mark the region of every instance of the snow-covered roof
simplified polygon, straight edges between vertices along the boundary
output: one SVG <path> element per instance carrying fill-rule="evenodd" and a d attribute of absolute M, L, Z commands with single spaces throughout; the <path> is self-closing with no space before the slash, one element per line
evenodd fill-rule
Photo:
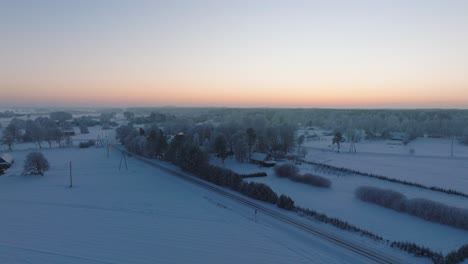
<path fill-rule="evenodd" d="M 264 153 L 253 152 L 251 156 L 251 160 L 260 161 L 265 161 L 267 159 L 268 155 Z"/>
<path fill-rule="evenodd" d="M 7 154 L 9 153 L 5 153 L 1 155 L 0 159 L 0 163 L 3 163 L 12 164 L 12 163 L 14 160 L 12 156 L 13 155 Z"/>

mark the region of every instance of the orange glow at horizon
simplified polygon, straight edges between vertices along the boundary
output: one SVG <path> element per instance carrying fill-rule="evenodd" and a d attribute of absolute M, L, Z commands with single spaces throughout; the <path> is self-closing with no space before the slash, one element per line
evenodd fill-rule
<path fill-rule="evenodd" d="M 244 107 L 358 107 L 443 107 L 451 106 L 461 108 L 468 107 L 468 88 L 460 87 L 457 94 L 444 94 L 443 88 L 435 85 L 419 87 L 415 86 L 410 88 L 404 87 L 397 88 L 391 85 L 377 87 L 361 85 L 356 87 L 335 85 L 311 85 L 297 86 L 284 84 L 278 85 L 243 84 L 239 83 L 229 85 L 215 84 L 193 85 L 181 83 L 161 82 L 162 83 L 116 84 L 106 83 L 94 84 L 83 82 L 72 85 L 57 84 L 46 89 L 26 89 L 18 84 L 10 84 L 11 90 L 2 92 L 0 103 L 10 103 L 23 105 L 41 103 L 54 105 L 58 102 L 64 105 L 121 106 L 219 106 Z M 28 92 L 28 97 L 22 94 Z M 382 94 L 382 90 L 388 92 Z"/>

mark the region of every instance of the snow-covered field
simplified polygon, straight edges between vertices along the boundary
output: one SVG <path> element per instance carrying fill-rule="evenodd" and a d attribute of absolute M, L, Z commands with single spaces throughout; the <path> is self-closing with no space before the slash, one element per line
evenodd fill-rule
<path fill-rule="evenodd" d="M 468 199 L 461 197 L 421 189 L 360 176 L 349 176 L 321 175 L 333 181 L 331 189 L 318 188 L 300 183 L 293 182 L 288 179 L 276 177 L 272 168 L 263 168 L 247 163 L 240 164 L 230 158 L 224 162 L 226 167 L 240 173 L 267 172 L 268 177 L 250 178 L 251 181 L 267 183 L 276 193 L 290 195 L 295 201 L 297 205 L 321 212 L 333 217 L 337 217 L 350 223 L 380 235 L 387 239 L 398 241 L 410 241 L 427 246 L 436 251 L 447 253 L 468 243 L 468 231 L 430 222 L 405 214 L 361 201 L 354 197 L 354 191 L 358 186 L 367 185 L 396 190 L 411 198 L 425 198 L 441 202 L 448 205 L 464 208 L 468 208 Z M 301 173 L 309 172 L 320 175 L 310 165 L 304 164 L 300 166 Z M 218 158 L 212 158 L 212 163 L 222 166 Z"/>
<path fill-rule="evenodd" d="M 13 152 L 17 162 L 0 179 L 0 263 L 361 263 L 366 262 L 360 257 L 270 219 L 260 213 L 256 223 L 252 210 L 182 180 L 132 158 L 128 158 L 129 170 L 118 170 L 120 153 L 113 151 L 108 159 L 104 148 L 80 149 L 76 148 L 42 149 L 43 153 L 51 163 L 51 169 L 43 176 L 20 176 L 22 163 L 29 150 L 18 150 Z M 72 161 L 73 188 L 69 188 L 69 161 Z"/>
<path fill-rule="evenodd" d="M 322 136 L 319 141 L 308 140 L 304 144 L 308 151 L 307 160 L 324 163 L 340 167 L 355 169 L 360 171 L 372 173 L 398 179 L 416 182 L 429 186 L 436 186 L 449 189 L 453 189 L 467 193 L 468 189 L 468 146 L 462 144 L 456 141 L 454 143 L 454 156 L 450 157 L 451 139 L 419 138 L 411 142 L 406 146 L 397 141 L 386 140 L 382 141 L 363 141 L 356 144 L 357 153 L 349 153 L 349 143 L 342 143 L 341 152 L 332 151 L 330 147 L 332 140 L 330 136 Z M 409 155 L 409 148 L 415 149 L 415 155 Z"/>

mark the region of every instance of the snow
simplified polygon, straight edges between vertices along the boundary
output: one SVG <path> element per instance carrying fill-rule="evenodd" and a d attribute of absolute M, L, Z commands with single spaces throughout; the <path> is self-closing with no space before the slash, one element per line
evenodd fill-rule
<path fill-rule="evenodd" d="M 329 164 L 334 166 L 355 169 L 364 172 L 372 173 L 392 178 L 405 180 L 420 183 L 429 186 L 434 186 L 461 191 L 468 194 L 468 158 L 454 157 L 456 158 L 442 157 L 396 156 L 359 153 L 353 154 L 345 152 L 341 153 L 317 151 L 309 151 L 307 160 Z"/>
<path fill-rule="evenodd" d="M 463 192 L 468 193 L 468 147 L 454 140 L 454 157 L 451 156 L 451 139 L 421 138 L 412 141 L 406 146 L 398 141 L 385 140 L 381 141 L 363 141 L 356 144 L 357 153 L 351 153 L 347 151 L 349 148 L 349 143 L 343 142 L 341 148 L 341 154 L 333 150 L 327 146 L 331 144 L 331 136 L 322 136 L 319 141 L 307 141 L 304 144 L 308 151 L 307 160 L 330 164 L 335 166 L 349 168 L 393 178 L 416 182 L 429 186 L 436 186 L 449 189 L 454 189 Z M 409 149 L 415 149 L 415 155 L 409 155 Z"/>
<path fill-rule="evenodd" d="M 267 183 L 278 194 L 285 194 L 293 198 L 297 205 L 311 209 L 347 221 L 352 224 L 382 236 L 386 239 L 397 241 L 409 241 L 426 246 L 438 252 L 447 253 L 468 243 L 468 231 L 426 221 L 419 218 L 361 201 L 354 197 L 354 191 L 358 186 L 367 185 L 399 191 L 409 198 L 425 198 L 453 206 L 464 208 L 468 208 L 467 198 L 426 190 L 370 178 L 361 176 L 341 176 L 321 174 L 314 170 L 311 165 L 304 164 L 300 165 L 301 174 L 309 172 L 317 174 L 332 180 L 332 189 L 320 188 L 290 181 L 288 179 L 276 177 L 272 168 L 262 168 L 258 166 L 246 163 L 239 163 L 232 159 L 226 159 L 225 167 L 243 174 L 263 171 L 267 173 L 268 177 L 250 178 L 251 181 Z M 212 158 L 211 162 L 220 166 L 219 159 Z"/>
<path fill-rule="evenodd" d="M 17 161 L 0 179 L 0 234 L 0 263 L 206 263 L 361 263 L 365 261 L 360 257 L 312 236 L 261 215 L 256 223 L 251 209 L 193 185 L 169 174 L 132 158 L 128 158 L 129 169 L 119 171 L 120 152 L 112 151 L 108 159 L 104 148 L 80 149 L 76 148 L 54 148 L 41 150 L 51 164 L 51 169 L 43 176 L 20 176 L 21 167 L 28 150 L 13 151 Z M 69 161 L 72 161 L 73 188 L 69 188 Z"/>

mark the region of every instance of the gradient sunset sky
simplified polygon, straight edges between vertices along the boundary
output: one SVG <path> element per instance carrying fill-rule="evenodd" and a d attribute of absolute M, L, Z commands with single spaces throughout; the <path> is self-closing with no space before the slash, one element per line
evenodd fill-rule
<path fill-rule="evenodd" d="M 400 108 L 468 108 L 468 0 L 443 0 L 293 1 L 258 0 L 168 1 L 32 0 L 1 0 L 0 5 L 0 106 L 210 106 L 327 107 Z"/>

